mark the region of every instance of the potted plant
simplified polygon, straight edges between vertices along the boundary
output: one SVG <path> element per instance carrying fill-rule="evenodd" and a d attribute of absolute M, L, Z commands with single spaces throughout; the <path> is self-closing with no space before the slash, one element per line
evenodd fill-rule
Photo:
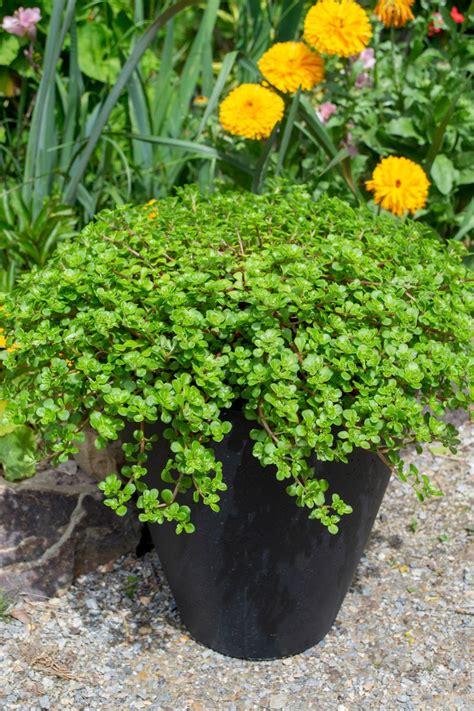
<path fill-rule="evenodd" d="M 447 409 L 466 408 L 472 297 L 459 243 L 445 244 L 427 228 L 353 208 L 336 199 L 311 200 L 304 187 L 275 186 L 271 195 L 225 192 L 207 197 L 188 187 L 175 197 L 137 207 L 105 211 L 74 240 L 62 246 L 46 266 L 25 279 L 4 305 L 6 350 L 1 396 L 9 401 L 3 420 L 31 426 L 38 434 L 41 451 L 63 460 L 74 454 L 85 426 L 94 428 L 99 448 L 121 437 L 126 463 L 119 475 L 110 475 L 100 484 L 107 504 L 120 516 L 136 504 L 141 521 L 148 522 L 183 619 L 196 639 L 225 654 L 254 659 L 275 658 L 302 651 L 319 641 L 331 627 L 365 545 L 392 469 L 411 484 L 420 498 L 440 494 L 413 465 L 405 472 L 399 450 L 436 440 L 455 452 L 457 430 L 442 419 Z"/>

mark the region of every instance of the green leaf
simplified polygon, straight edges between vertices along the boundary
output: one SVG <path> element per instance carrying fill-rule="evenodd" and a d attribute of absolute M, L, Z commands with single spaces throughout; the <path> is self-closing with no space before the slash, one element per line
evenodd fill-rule
<path fill-rule="evenodd" d="M 401 118 L 393 119 L 387 124 L 386 129 L 388 133 L 405 138 L 414 138 L 418 140 L 418 142 L 423 142 L 412 121 L 410 118 L 402 117 Z"/>
<path fill-rule="evenodd" d="M 36 471 L 36 440 L 32 429 L 24 425 L 20 425 L 8 433 L 0 437 L 0 462 L 3 468 L 5 478 L 9 481 L 17 481 L 23 479 L 32 477 Z"/>
<path fill-rule="evenodd" d="M 454 96 L 452 98 L 449 108 L 443 107 L 443 112 L 444 116 L 434 131 L 432 141 L 427 153 L 425 162 L 426 170 L 429 172 L 436 157 L 443 145 L 445 135 L 450 122 L 455 110 L 457 103 L 466 90 L 466 81 L 461 81 Z"/>
<path fill-rule="evenodd" d="M 472 230 L 474 230 L 474 199 L 472 199 L 467 206 L 464 211 L 460 214 L 461 222 L 459 229 L 452 238 L 455 240 L 460 240 Z"/>
<path fill-rule="evenodd" d="M 170 504 L 173 500 L 173 494 L 171 490 L 169 489 L 163 489 L 161 492 L 161 497 L 163 501 L 167 504 Z"/>
<path fill-rule="evenodd" d="M 96 21 L 82 24 L 78 27 L 77 35 L 78 39 L 78 54 L 80 70 L 85 74 L 95 80 L 109 84 L 113 84 L 116 80 L 121 68 L 119 59 L 117 55 L 112 32 L 102 23 Z"/>
<path fill-rule="evenodd" d="M 437 188 L 443 195 L 447 195 L 452 191 L 456 176 L 456 171 L 451 160 L 444 154 L 438 154 L 433 163 L 431 170 L 431 176 Z"/>
<path fill-rule="evenodd" d="M 2 35 L 0 38 L 0 65 L 9 66 L 13 61 L 16 57 L 20 49 L 20 45 L 18 37 L 11 35 Z"/>

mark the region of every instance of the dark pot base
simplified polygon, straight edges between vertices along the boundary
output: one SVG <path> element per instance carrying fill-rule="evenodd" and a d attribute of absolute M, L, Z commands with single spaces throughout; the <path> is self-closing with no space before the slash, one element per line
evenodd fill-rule
<path fill-rule="evenodd" d="M 222 493 L 220 513 L 213 513 L 207 506 L 192 504 L 192 519 L 196 527 L 196 533 L 175 535 L 175 524 L 150 525 L 151 534 L 184 624 L 195 640 L 224 655 L 251 660 L 272 660 L 301 653 L 321 641 L 332 626 L 352 579 L 364 549 L 391 474 L 377 456 L 364 450 L 354 451 L 348 464 L 333 462 L 315 462 L 317 476 L 329 480 L 329 493 L 338 492 L 355 511 L 341 519 L 339 535 L 332 535 L 317 521 L 308 519 L 308 510 L 299 509 L 285 491 L 288 482 L 277 482 L 272 467 L 262 468 L 253 456 L 249 432 L 254 425 L 246 421 L 240 413 L 231 412 L 227 417 L 234 423 L 231 433 L 220 443 L 214 445 L 217 457 L 223 462 L 224 477 L 229 489 Z M 150 454 L 148 486 L 161 487 L 160 472 L 168 457 L 168 446 L 163 443 Z"/>

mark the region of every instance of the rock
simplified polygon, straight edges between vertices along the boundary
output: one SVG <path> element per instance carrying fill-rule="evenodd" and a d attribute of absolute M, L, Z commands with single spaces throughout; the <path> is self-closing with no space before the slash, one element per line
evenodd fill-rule
<path fill-rule="evenodd" d="M 57 470 L 49 469 L 38 472 L 33 478 L 17 483 L 7 482 L 0 475 L 0 590 L 16 593 L 26 593 L 32 596 L 53 596 L 64 592 L 70 585 L 75 577 L 91 571 L 104 564 L 136 549 L 141 533 L 141 527 L 134 512 L 121 518 L 101 503 L 101 494 L 95 481 L 79 468 L 74 474 Z"/>
<path fill-rule="evenodd" d="M 117 473 L 124 460 L 124 455 L 121 447 L 123 443 L 119 440 L 102 449 L 95 448 L 95 441 L 98 435 L 90 428 L 84 429 L 85 438 L 84 442 L 77 442 L 78 452 L 74 455 L 74 459 L 81 469 L 97 481 L 101 480 L 111 473 Z"/>
<path fill-rule="evenodd" d="M 288 700 L 287 695 L 283 694 L 275 694 L 270 697 L 269 704 L 269 708 L 273 710 L 274 709 L 282 709 L 287 708 Z"/>

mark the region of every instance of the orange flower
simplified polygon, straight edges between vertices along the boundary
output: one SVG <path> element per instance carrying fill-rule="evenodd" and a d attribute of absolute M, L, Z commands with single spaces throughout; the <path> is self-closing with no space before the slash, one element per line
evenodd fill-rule
<path fill-rule="evenodd" d="M 233 90 L 223 101 L 220 106 L 219 117 L 222 127 L 231 134 L 250 139 L 260 140 L 269 137 L 276 124 L 282 119 L 284 112 L 284 103 L 282 98 L 269 89 L 257 84 L 242 84 Z"/>
<path fill-rule="evenodd" d="M 354 0 L 319 0 L 307 13 L 304 24 L 304 38 L 310 46 L 314 47 L 319 53 L 347 57 L 359 54 L 367 45 L 372 35 L 372 29 L 367 12 Z"/>
<path fill-rule="evenodd" d="M 258 63 L 258 67 L 267 80 L 280 91 L 294 93 L 301 87 L 303 91 L 311 89 L 324 79 L 324 60 L 318 55 L 301 42 L 288 41 L 275 44 L 263 54 Z"/>
<path fill-rule="evenodd" d="M 399 28 L 405 26 L 407 22 L 413 20 L 414 16 L 411 9 L 414 3 L 414 0 L 379 0 L 379 1 L 375 9 L 375 15 L 383 22 L 386 27 L 394 27 Z"/>
<path fill-rule="evenodd" d="M 421 166 L 410 160 L 403 157 L 390 157 L 382 160 L 376 167 L 370 180 L 366 182 L 366 189 L 373 192 L 376 204 L 398 216 L 404 215 L 406 211 L 414 213 L 426 204 L 430 182 Z"/>

